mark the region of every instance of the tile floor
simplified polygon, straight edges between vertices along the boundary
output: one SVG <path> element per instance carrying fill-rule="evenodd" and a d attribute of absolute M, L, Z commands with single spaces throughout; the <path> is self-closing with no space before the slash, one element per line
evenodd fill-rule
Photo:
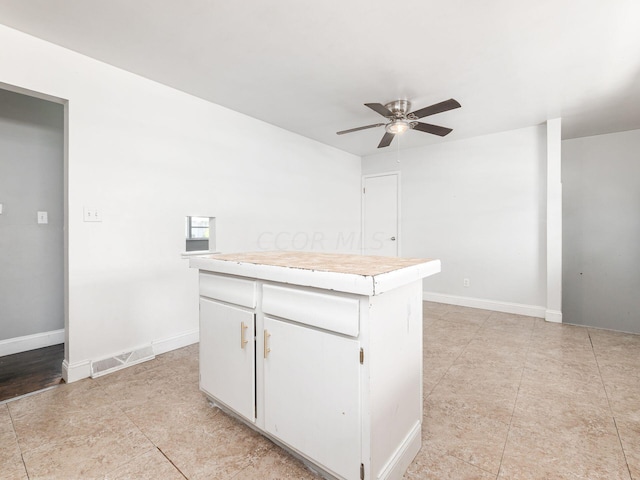
<path fill-rule="evenodd" d="M 548 323 L 539 319 L 425 302 L 424 401 L 423 448 L 407 472 L 405 479 L 612 479 L 640 480 L 640 336 Z M 88 379 L 0 405 L 0 479 L 11 479 L 261 479 L 317 479 L 293 458 L 253 431 L 210 406 L 198 389 L 197 344 L 159 356 L 155 360 L 93 380 Z"/>

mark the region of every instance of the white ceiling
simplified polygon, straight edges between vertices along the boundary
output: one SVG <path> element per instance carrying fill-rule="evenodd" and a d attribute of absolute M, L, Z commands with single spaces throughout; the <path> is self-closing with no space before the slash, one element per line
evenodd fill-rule
<path fill-rule="evenodd" d="M 338 136 L 334 132 L 385 120 L 362 104 L 408 98 L 416 109 L 453 97 L 462 104 L 462 108 L 423 119 L 455 129 L 446 139 L 412 130 L 400 138 L 401 149 L 539 124 L 550 118 L 563 117 L 563 138 L 568 138 L 640 128 L 640 2 L 636 0 L 326 0 L 313 2 L 301 0 L 0 0 L 0 22 L 6 25 L 343 150 L 360 155 L 373 154 L 385 129 L 379 128 Z M 399 147 L 396 139 L 389 149 Z"/>

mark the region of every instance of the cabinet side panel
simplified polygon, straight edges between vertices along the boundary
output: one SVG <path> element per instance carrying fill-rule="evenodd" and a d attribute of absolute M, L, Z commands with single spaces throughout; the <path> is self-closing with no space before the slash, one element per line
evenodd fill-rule
<path fill-rule="evenodd" d="M 403 459 L 402 455 L 415 455 L 415 452 L 407 447 L 416 431 L 420 427 L 422 418 L 422 296 L 421 280 L 371 298 L 369 316 L 370 339 L 368 350 L 370 385 L 372 478 L 381 478 L 381 475 L 393 470 L 392 465 L 399 462 L 406 463 L 407 459 Z"/>

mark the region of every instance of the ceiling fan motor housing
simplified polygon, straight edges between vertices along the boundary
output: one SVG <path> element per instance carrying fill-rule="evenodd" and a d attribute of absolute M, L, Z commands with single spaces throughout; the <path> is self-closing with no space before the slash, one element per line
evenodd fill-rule
<path fill-rule="evenodd" d="M 385 104 L 385 107 L 391 111 L 396 118 L 401 118 L 405 116 L 409 111 L 411 107 L 411 103 L 407 100 L 397 100 L 392 102 Z"/>

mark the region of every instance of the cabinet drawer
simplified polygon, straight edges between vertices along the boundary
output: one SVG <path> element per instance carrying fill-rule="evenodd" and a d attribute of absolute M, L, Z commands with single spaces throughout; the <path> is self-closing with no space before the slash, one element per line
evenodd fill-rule
<path fill-rule="evenodd" d="M 262 304 L 264 313 L 331 331 L 355 337 L 359 335 L 359 300 L 356 298 L 333 295 L 272 285 L 263 285 L 263 300 Z"/>
<path fill-rule="evenodd" d="M 253 281 L 205 273 L 201 272 L 199 277 L 200 287 L 200 295 L 206 297 L 250 308 L 255 308 L 256 304 L 256 283 Z"/>

